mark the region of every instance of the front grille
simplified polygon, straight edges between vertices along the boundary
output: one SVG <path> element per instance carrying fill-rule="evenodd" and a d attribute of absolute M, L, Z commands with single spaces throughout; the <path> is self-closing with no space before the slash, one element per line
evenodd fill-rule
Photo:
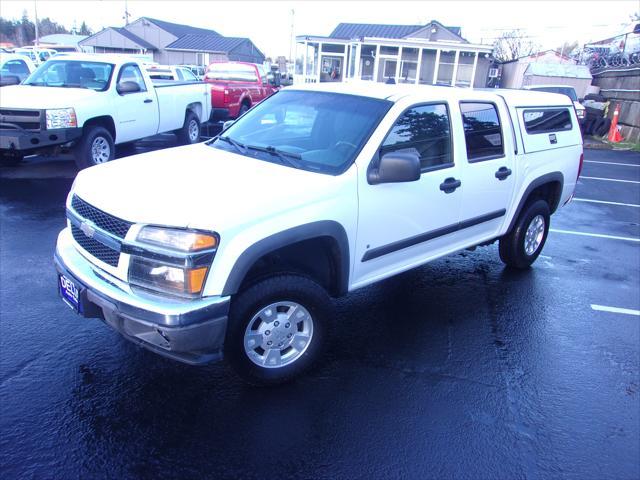
<path fill-rule="evenodd" d="M 97 226 L 102 229 L 122 239 L 125 237 L 129 229 L 134 224 L 111 215 L 87 203 L 76 195 L 74 195 L 72 199 L 71 206 L 79 216 L 92 222 Z"/>
<path fill-rule="evenodd" d="M 5 129 L 17 129 L 19 128 L 31 131 L 40 131 L 42 123 L 41 114 L 40 110 L 1 109 L 0 109 L 0 128 Z"/>
<path fill-rule="evenodd" d="M 81 247 L 91 255 L 105 263 L 114 267 L 117 267 L 119 259 L 119 252 L 116 251 L 106 246 L 94 239 L 86 236 L 82 230 L 74 225 L 71 225 L 71 231 L 74 239 Z"/>

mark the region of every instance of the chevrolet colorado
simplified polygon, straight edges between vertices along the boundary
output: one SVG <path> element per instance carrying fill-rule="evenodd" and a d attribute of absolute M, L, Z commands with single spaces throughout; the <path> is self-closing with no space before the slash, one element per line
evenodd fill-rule
<path fill-rule="evenodd" d="M 61 298 L 80 315 L 99 318 L 129 339 L 159 354 L 194 365 L 226 358 L 242 377 L 256 383 L 279 383 L 299 375 L 321 354 L 326 333 L 340 327 L 331 324 L 330 299 L 463 249 L 499 241 L 499 256 L 509 267 L 525 269 L 537 259 L 545 244 L 552 214 L 571 199 L 582 164 L 582 141 L 571 99 L 563 95 L 522 91 L 493 91 L 398 85 L 333 83 L 286 88 L 256 106 L 211 141 L 121 159 L 80 171 L 66 201 L 68 224 L 58 237 L 55 257 Z"/>

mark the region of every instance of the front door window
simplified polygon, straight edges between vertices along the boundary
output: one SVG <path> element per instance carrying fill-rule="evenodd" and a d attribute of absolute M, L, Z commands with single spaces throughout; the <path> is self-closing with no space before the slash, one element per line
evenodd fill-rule
<path fill-rule="evenodd" d="M 338 82 L 342 81 L 343 73 L 343 57 L 329 56 L 324 55 L 322 57 L 320 79 L 321 82 Z"/>

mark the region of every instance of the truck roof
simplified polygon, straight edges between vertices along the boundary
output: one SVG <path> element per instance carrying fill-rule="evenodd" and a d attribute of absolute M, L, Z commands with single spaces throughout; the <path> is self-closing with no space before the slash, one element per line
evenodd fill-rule
<path fill-rule="evenodd" d="M 432 101 L 447 99 L 461 101 L 470 100 L 501 101 L 500 97 L 504 98 L 510 106 L 522 107 L 527 106 L 573 106 L 569 98 L 565 95 L 527 90 L 495 89 L 476 89 L 442 86 L 436 86 L 405 84 L 388 84 L 366 81 L 356 81 L 345 83 L 338 82 L 314 83 L 285 87 L 285 90 L 294 90 L 326 92 L 348 94 L 388 100 L 395 102 L 408 97 L 414 97 L 416 102 Z"/>
<path fill-rule="evenodd" d="M 80 53 L 65 53 L 67 52 L 53 56 L 50 60 L 62 60 L 85 61 L 89 61 L 106 63 L 117 64 L 136 62 L 142 64 L 147 63 L 139 58 L 124 54 L 102 54 Z"/>

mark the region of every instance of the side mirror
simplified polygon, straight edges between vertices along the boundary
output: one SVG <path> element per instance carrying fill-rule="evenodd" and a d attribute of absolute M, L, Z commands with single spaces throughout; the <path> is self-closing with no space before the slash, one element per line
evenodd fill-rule
<path fill-rule="evenodd" d="M 222 131 L 226 130 L 235 123 L 235 120 L 228 120 L 224 122 L 222 127 Z"/>
<path fill-rule="evenodd" d="M 140 92 L 141 88 L 139 84 L 135 82 L 130 81 L 119 82 L 116 88 L 117 92 L 121 95 Z"/>
<path fill-rule="evenodd" d="M 420 158 L 416 149 L 408 149 L 403 151 L 395 151 L 387 153 L 381 156 L 377 165 L 368 171 L 368 183 L 373 185 L 384 183 L 391 183 L 410 182 L 420 180 L 421 172 Z"/>

